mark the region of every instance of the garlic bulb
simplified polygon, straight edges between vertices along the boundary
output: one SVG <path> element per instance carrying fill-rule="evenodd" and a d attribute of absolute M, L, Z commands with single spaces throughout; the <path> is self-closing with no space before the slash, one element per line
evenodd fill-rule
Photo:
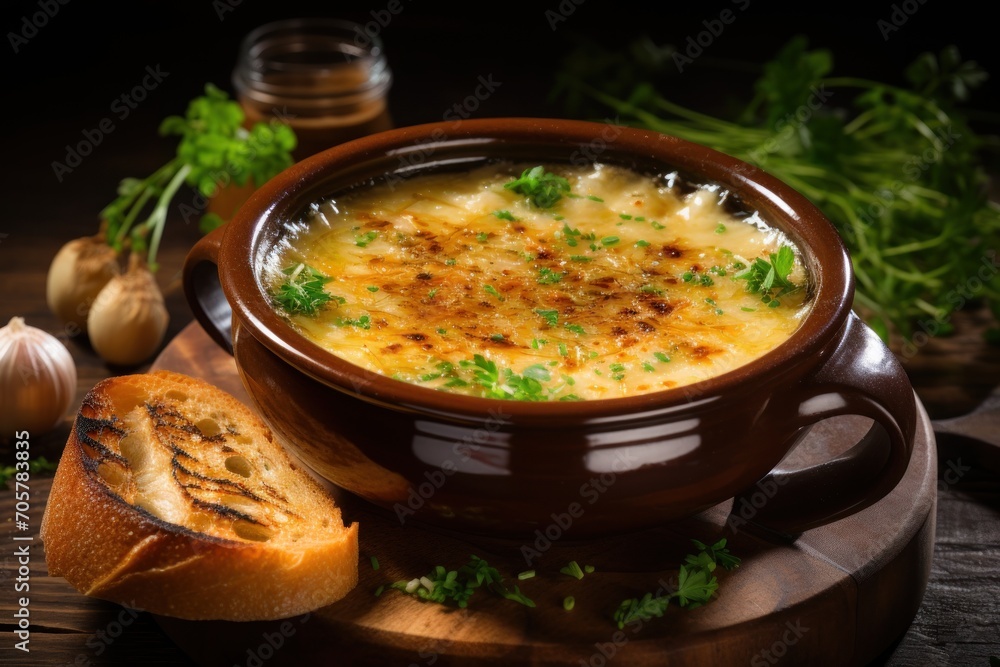
<path fill-rule="evenodd" d="M 52 429 L 62 419 L 75 396 L 77 377 L 75 364 L 68 350 L 58 339 L 42 330 L 26 325 L 22 317 L 13 317 L 8 324 L 0 329 L 0 440 L 13 438 L 16 431 L 27 431 L 32 435 L 39 435 Z"/>
<path fill-rule="evenodd" d="M 94 350 L 107 362 L 122 365 L 136 365 L 148 359 L 159 347 L 164 337 L 169 319 L 162 295 L 153 276 L 142 263 L 138 255 L 133 253 L 126 273 L 112 278 L 98 294 L 90 310 L 87 321 L 87 331 Z"/>
<path fill-rule="evenodd" d="M 102 235 L 76 239 L 65 244 L 54 257 L 48 272 L 46 290 L 47 302 L 51 311 L 65 323 L 71 325 L 70 330 L 72 336 L 86 329 L 88 312 L 98 293 L 112 278 L 120 273 L 116 252 L 106 244 Z"/>

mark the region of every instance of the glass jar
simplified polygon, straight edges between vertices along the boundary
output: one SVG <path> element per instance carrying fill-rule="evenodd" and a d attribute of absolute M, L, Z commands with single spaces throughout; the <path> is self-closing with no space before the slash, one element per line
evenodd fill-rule
<path fill-rule="evenodd" d="M 237 98 L 246 113 L 246 126 L 275 117 L 291 126 L 298 138 L 298 146 L 292 155 L 298 160 L 345 141 L 392 128 L 392 124 L 387 105 L 387 94 L 393 80 L 379 38 L 365 33 L 361 25 L 347 21 L 332 19 L 292 19 L 266 24 L 252 31 L 243 41 L 233 77 Z"/>

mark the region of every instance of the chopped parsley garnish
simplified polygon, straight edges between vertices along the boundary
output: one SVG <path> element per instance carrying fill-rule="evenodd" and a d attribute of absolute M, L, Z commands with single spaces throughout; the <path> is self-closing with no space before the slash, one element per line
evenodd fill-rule
<path fill-rule="evenodd" d="M 665 225 L 662 224 L 656 221 L 651 221 L 651 226 L 656 230 L 661 230 L 665 228 Z"/>
<path fill-rule="evenodd" d="M 620 242 L 619 237 L 615 236 L 608 236 L 601 239 L 601 243 L 606 247 L 614 245 Z"/>
<path fill-rule="evenodd" d="M 558 326 L 558 310 L 553 309 L 549 310 L 541 309 L 535 309 L 535 313 L 543 317 L 549 326 Z"/>
<path fill-rule="evenodd" d="M 590 262 L 593 258 L 583 255 L 571 255 L 571 261 L 584 262 Z"/>
<path fill-rule="evenodd" d="M 445 265 L 451 266 L 455 265 L 457 262 L 457 260 L 453 258 L 450 258 L 445 261 Z"/>
<path fill-rule="evenodd" d="M 505 184 L 504 188 L 526 196 L 533 205 L 539 208 L 549 208 L 553 206 L 563 197 L 564 193 L 569 193 L 570 187 L 568 180 L 555 174 L 546 172 L 542 166 L 537 166 L 523 171 L 520 177 Z"/>
<path fill-rule="evenodd" d="M 564 273 L 553 271 L 547 267 L 541 267 L 538 271 L 537 282 L 541 284 L 555 284 L 561 281 Z"/>
<path fill-rule="evenodd" d="M 722 234 L 726 232 L 727 228 L 726 228 L 725 224 L 719 223 L 715 230 L 715 233 L 720 234 Z"/>
<path fill-rule="evenodd" d="M 588 195 L 586 199 L 597 202 L 602 203 L 605 201 L 603 199 L 594 195 Z"/>
<path fill-rule="evenodd" d="M 642 366 L 645 372 L 653 372 L 655 371 L 655 367 L 651 364 L 648 362 L 643 362 Z"/>
<path fill-rule="evenodd" d="M 272 292 L 272 297 L 277 304 L 290 314 L 298 314 L 313 315 L 335 298 L 324 290 L 324 285 L 332 281 L 331 277 L 326 276 L 315 269 L 303 263 L 284 268 L 281 272 L 289 277 L 278 287 L 277 292 Z"/>
<path fill-rule="evenodd" d="M 374 556 L 370 556 L 370 561 L 372 569 L 377 571 L 380 567 L 378 559 Z"/>
<path fill-rule="evenodd" d="M 569 611 L 573 610 L 575 606 L 575 598 L 572 596 L 567 596 L 563 601 L 563 606 L 564 610 Z"/>
<path fill-rule="evenodd" d="M 634 246 L 637 247 L 646 247 L 650 245 L 651 244 L 647 241 L 643 240 L 639 240 L 635 242 Z"/>
<path fill-rule="evenodd" d="M 541 339 L 533 338 L 531 342 L 531 347 L 534 349 L 539 349 L 549 342 L 545 339 Z"/>
<path fill-rule="evenodd" d="M 558 349 L 560 356 L 568 356 L 568 351 L 567 347 L 565 343 L 560 342 L 559 344 L 558 342 Z"/>
<path fill-rule="evenodd" d="M 453 602 L 460 608 L 466 608 L 469 600 L 480 587 L 502 597 L 529 607 L 536 607 L 535 603 L 523 594 L 516 585 L 511 590 L 503 583 L 503 579 L 496 568 L 491 567 L 485 560 L 473 555 L 468 563 L 457 570 L 448 570 L 442 566 L 437 566 L 425 576 L 408 581 L 398 581 L 392 584 L 392 588 L 426 601 L 442 604 Z"/>
<path fill-rule="evenodd" d="M 665 291 L 652 285 L 647 284 L 640 287 L 640 292 L 659 295 L 664 295 Z"/>
<path fill-rule="evenodd" d="M 520 375 L 509 369 L 501 369 L 493 361 L 485 359 L 484 355 L 476 354 L 472 361 L 464 360 L 459 363 L 461 367 L 472 370 L 474 380 L 484 391 L 484 397 L 528 401 L 540 401 L 547 400 L 541 382 L 547 382 L 552 378 L 549 371 L 543 364 L 534 364 L 526 368 Z"/>
<path fill-rule="evenodd" d="M 476 235 L 476 237 L 478 242 L 483 243 L 485 244 L 488 240 L 489 235 L 485 232 L 481 232 Z"/>
<path fill-rule="evenodd" d="M 762 258 L 757 258 L 751 262 L 750 266 L 733 277 L 738 280 L 746 280 L 746 288 L 749 293 L 761 295 L 761 301 L 770 307 L 776 307 L 780 305 L 779 298 L 799 289 L 799 286 L 793 283 L 788 279 L 794 265 L 794 253 L 789 246 L 783 245 L 776 254 L 770 252 L 769 261 Z"/>
<path fill-rule="evenodd" d="M 579 334 L 581 335 L 586 333 L 586 330 L 581 326 L 576 324 L 564 323 L 564 328 L 569 331 L 573 333 Z"/>
<path fill-rule="evenodd" d="M 612 374 L 612 378 L 617 381 L 622 381 L 625 376 L 625 372 L 626 368 L 624 364 L 620 363 L 613 363 L 608 367 Z"/>
<path fill-rule="evenodd" d="M 576 247 L 578 243 L 577 237 L 581 237 L 581 232 L 577 229 L 569 227 L 568 223 L 564 223 L 564 226 L 561 232 L 567 244 L 571 247 Z"/>
<path fill-rule="evenodd" d="M 356 246 L 364 248 L 372 242 L 378 237 L 378 232 L 374 231 L 370 231 L 362 235 L 356 235 L 354 240 Z"/>
<path fill-rule="evenodd" d="M 504 298 L 497 290 L 493 285 L 488 284 L 484 286 L 484 291 L 493 296 L 500 301 L 504 301 Z"/>
<path fill-rule="evenodd" d="M 374 285 L 369 285 L 366 289 L 370 292 L 374 293 L 379 291 L 379 287 Z"/>
<path fill-rule="evenodd" d="M 654 352 L 654 357 L 661 362 L 666 363 L 671 361 L 670 357 L 665 354 L 666 353 L 660 352 Z"/>
<path fill-rule="evenodd" d="M 428 293 L 428 299 L 434 299 L 438 291 L 438 288 L 432 288 Z"/>
<path fill-rule="evenodd" d="M 560 569 L 560 573 L 568 575 L 580 580 L 584 577 L 584 572 L 575 560 L 561 568 Z"/>
<path fill-rule="evenodd" d="M 494 341 L 499 342 L 501 342 L 505 340 L 505 336 L 501 333 L 495 333 L 497 334 L 493 334 L 489 337 Z"/>
<path fill-rule="evenodd" d="M 632 220 L 633 216 L 628 214 L 622 213 L 620 213 L 619 216 L 622 220 Z"/>
<path fill-rule="evenodd" d="M 509 221 L 513 222 L 517 220 L 509 210 L 497 210 L 493 212 L 494 216 L 500 219 Z"/>
<path fill-rule="evenodd" d="M 707 274 L 700 275 L 692 271 L 688 271 L 681 275 L 681 280 L 686 283 L 699 284 L 706 287 L 714 285 L 714 280 Z"/>
<path fill-rule="evenodd" d="M 646 220 L 645 217 L 641 216 L 637 216 L 633 218 L 635 222 L 643 222 Z"/>
<path fill-rule="evenodd" d="M 356 319 L 346 318 L 338 318 L 335 322 L 337 326 L 353 326 L 358 328 L 367 330 L 370 329 L 371 323 L 371 319 L 369 315 L 365 314 Z"/>
<path fill-rule="evenodd" d="M 684 565 L 679 567 L 677 587 L 672 593 L 662 589 L 655 594 L 647 593 L 641 598 L 624 599 L 612 617 L 620 630 L 626 625 L 636 621 L 649 621 L 663 616 L 671 601 L 676 600 L 681 607 L 694 608 L 705 604 L 711 600 L 718 588 L 718 578 L 713 574 L 718 564 L 729 570 L 738 566 L 741 560 L 730 553 L 724 537 L 710 547 L 696 540 L 692 540 L 699 553 L 686 556 Z"/>

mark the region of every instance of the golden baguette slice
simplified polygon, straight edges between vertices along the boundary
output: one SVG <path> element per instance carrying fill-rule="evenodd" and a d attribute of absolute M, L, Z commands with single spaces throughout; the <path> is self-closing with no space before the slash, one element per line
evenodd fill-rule
<path fill-rule="evenodd" d="M 41 528 L 49 574 L 61 576 L 85 594 L 162 614 L 188 619 L 259 620 L 296 616 L 339 600 L 356 585 L 358 574 L 358 525 L 344 526 L 339 509 L 327 492 L 285 453 L 259 418 L 230 395 L 202 381 L 176 373 L 159 371 L 150 374 L 116 377 L 100 382 L 86 395 L 56 473 Z"/>

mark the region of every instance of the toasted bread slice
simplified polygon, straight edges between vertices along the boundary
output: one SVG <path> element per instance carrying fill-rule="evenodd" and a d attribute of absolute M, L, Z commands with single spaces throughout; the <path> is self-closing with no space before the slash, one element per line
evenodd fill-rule
<path fill-rule="evenodd" d="M 340 511 L 328 493 L 286 454 L 265 425 L 246 407 L 226 393 L 202 381 L 176 373 L 159 371 L 150 374 L 116 377 L 100 382 L 86 395 L 56 473 L 41 528 L 49 574 L 62 576 L 80 592 L 157 613 L 188 619 L 259 620 L 290 617 L 339 600 L 358 583 L 358 525 L 343 526 Z"/>

